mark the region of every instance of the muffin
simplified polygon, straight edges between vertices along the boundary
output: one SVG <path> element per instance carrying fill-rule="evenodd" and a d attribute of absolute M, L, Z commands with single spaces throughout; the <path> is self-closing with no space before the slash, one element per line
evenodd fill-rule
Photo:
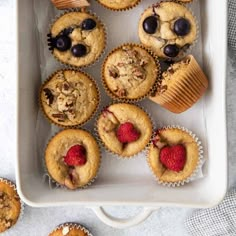
<path fill-rule="evenodd" d="M 125 10 L 130 9 L 136 6 L 141 0 L 99 0 L 97 1 L 105 7 L 111 10 Z"/>
<path fill-rule="evenodd" d="M 79 8 L 86 7 L 90 5 L 88 1 L 86 0 L 51 0 L 54 5 L 59 9 L 77 8 Z"/>
<path fill-rule="evenodd" d="M 66 223 L 57 227 L 54 231 L 49 234 L 49 236 L 92 236 L 92 235 L 85 227 L 80 225 L 76 223 Z"/>
<path fill-rule="evenodd" d="M 201 98 L 208 87 L 208 81 L 206 76 L 197 62 L 193 56 L 189 55 L 179 62 L 172 64 L 166 71 L 162 73 L 162 77 L 156 93 L 149 97 L 153 101 L 172 112 L 176 113 L 180 113 L 185 111 L 191 107 Z"/>
<path fill-rule="evenodd" d="M 40 98 L 40 102 L 43 112 L 50 121 L 57 125 L 65 127 L 70 127 L 79 125 L 83 124 L 90 119 L 96 110 L 99 103 L 99 93 L 97 87 L 95 83 L 88 75 L 83 72 L 74 70 L 64 69 L 66 70 L 59 70 L 52 74 L 41 87 Z"/>
<path fill-rule="evenodd" d="M 20 199 L 18 194 L 16 190 L 16 186 L 11 182 L 5 179 L 0 178 L 0 233 L 1 233 L 7 230 L 17 223 L 16 222 L 19 218 L 20 214 L 23 209 L 22 208 Z"/>
<path fill-rule="evenodd" d="M 122 157 L 131 157 L 141 151 L 146 147 L 150 140 L 152 133 L 152 123 L 149 117 L 142 109 L 135 105 L 122 103 L 116 103 L 118 104 L 113 104 L 104 109 L 100 115 L 97 121 L 97 131 L 100 138 L 103 144 L 109 151 Z"/>
<path fill-rule="evenodd" d="M 183 57 L 186 51 L 196 40 L 198 31 L 197 24 L 195 18 L 188 8 L 181 4 L 176 2 L 161 2 L 156 4 L 144 11 L 139 22 L 139 37 L 141 42 L 146 46 L 152 49 L 159 57 L 167 59 L 174 59 L 178 58 Z"/>
<path fill-rule="evenodd" d="M 155 88 L 160 75 L 160 67 L 158 59 L 149 51 L 140 45 L 136 44 L 125 44 L 113 50 L 107 57 L 103 65 L 102 71 L 103 83 L 106 90 L 109 95 L 114 99 L 122 100 L 123 99 L 133 101 L 139 100 L 149 95 Z"/>
<path fill-rule="evenodd" d="M 66 12 L 63 14 L 54 22 L 48 35 L 48 42 L 49 48 L 54 56 L 62 63 L 72 66 L 77 67 L 83 67 L 91 64 L 97 60 L 104 50 L 106 42 L 106 35 L 105 31 L 104 26 L 98 18 L 94 15 L 90 14 L 86 12 L 80 12 L 75 10 L 71 12 Z"/>
<path fill-rule="evenodd" d="M 83 187 L 89 185 L 95 178 L 97 174 L 100 164 L 100 154 L 99 147 L 96 141 L 91 134 L 86 131 L 79 129 L 68 129 L 60 132 L 51 139 L 47 146 L 45 153 L 45 161 L 46 167 L 51 178 L 61 185 L 61 186 L 65 186 L 70 189 L 74 189 Z"/>
<path fill-rule="evenodd" d="M 157 131 L 155 137 L 154 137 L 149 150 L 147 160 L 152 171 L 155 176 L 160 183 L 168 184 L 172 184 L 172 186 L 183 184 L 190 181 L 191 177 L 198 170 L 198 166 L 201 160 L 202 156 L 202 148 L 197 140 L 198 140 L 191 132 L 183 128 L 177 127 L 165 127 Z"/>

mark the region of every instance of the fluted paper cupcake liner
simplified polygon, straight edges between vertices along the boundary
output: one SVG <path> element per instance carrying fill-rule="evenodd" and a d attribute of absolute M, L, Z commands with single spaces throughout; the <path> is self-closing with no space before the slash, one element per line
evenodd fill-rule
<path fill-rule="evenodd" d="M 100 159 L 98 165 L 97 171 L 95 176 L 86 184 L 84 186 L 78 187 L 75 189 L 71 189 L 61 184 L 54 179 L 50 174 L 47 167 L 45 158 L 46 154 L 46 150 L 48 146 L 48 145 L 53 139 L 56 135 L 63 131 L 64 130 L 56 132 L 55 132 L 48 141 L 45 146 L 44 150 L 43 162 L 44 172 L 43 177 L 43 181 L 46 182 L 48 181 L 48 184 L 51 190 L 52 189 L 56 188 L 65 189 L 71 191 L 73 191 L 85 189 L 92 185 L 96 180 L 98 177 L 101 165 L 101 160 L 102 158 L 101 151 L 99 143 L 96 139 L 88 130 L 80 128 L 81 129 L 74 129 L 77 130 L 82 130 L 88 133 L 93 137 L 97 144 L 99 149 L 99 153 Z M 67 129 L 63 129 L 65 130 L 69 130 L 69 128 Z"/>
<path fill-rule="evenodd" d="M 86 235 L 87 236 L 93 236 L 89 230 L 82 225 L 77 223 L 69 222 L 68 223 L 64 223 L 57 226 L 56 229 L 55 229 L 50 233 L 53 233 L 57 231 L 58 230 L 62 230 L 66 231 L 63 233 L 63 231 L 62 231 L 63 235 L 67 235 L 68 231 L 71 229 L 75 229 L 82 230 Z"/>
<path fill-rule="evenodd" d="M 56 7 L 60 10 L 62 10 L 70 8 L 84 8 L 90 6 L 90 5 L 87 0 L 51 0 L 51 1 L 55 6 Z"/>
<path fill-rule="evenodd" d="M 188 10 L 192 15 L 196 24 L 196 37 L 194 41 L 185 49 L 183 51 L 184 45 L 181 49 L 181 53 L 179 53 L 179 55 L 173 58 L 169 57 L 165 56 L 167 57 L 161 58 L 163 59 L 175 62 L 176 61 L 178 61 L 185 57 L 186 55 L 192 51 L 192 50 L 196 45 L 199 39 L 199 23 L 195 14 L 191 8 L 186 6 L 186 3 L 180 2 L 177 0 L 168 0 L 166 1 L 162 1 L 158 2 L 155 4 L 153 4 L 144 10 L 139 19 L 139 23 L 142 18 L 144 14 L 149 8 L 153 8 L 156 5 L 162 3 L 168 2 L 172 2 L 177 3 L 183 6 L 188 9 Z M 155 50 L 150 47 L 152 46 L 148 46 L 144 44 L 146 47 L 155 52 Z M 141 41 L 141 40 L 139 41 L 143 44 Z"/>
<path fill-rule="evenodd" d="M 76 128 L 80 127 L 85 124 L 94 117 L 98 109 L 101 98 L 100 91 L 98 87 L 97 82 L 88 74 L 78 69 L 72 69 L 62 68 L 64 69 L 60 69 L 54 72 L 45 80 L 41 86 L 39 96 L 39 104 L 43 113 L 45 117 L 50 123 L 62 128 Z M 90 79 L 90 80 L 96 88 L 97 94 L 97 103 L 96 107 L 92 113 L 87 119 L 80 123 L 73 125 L 64 125 L 58 122 L 57 124 L 53 119 L 52 120 L 46 112 L 44 108 L 42 103 L 41 94 L 43 93 L 43 89 L 46 84 L 58 73 L 60 72 L 64 72 L 65 71 L 73 71 L 78 72 Z"/>
<path fill-rule="evenodd" d="M 116 9 L 117 8 L 113 8 L 109 6 L 107 6 L 107 5 L 103 3 L 98 0 L 96 1 L 104 7 L 112 11 L 118 12 L 130 10 L 134 8 L 139 5 L 142 0 L 137 0 L 133 5 L 122 8 Z"/>
<path fill-rule="evenodd" d="M 175 125 L 171 125 L 163 127 L 162 128 L 158 130 L 169 129 L 178 129 L 185 132 L 189 134 L 196 143 L 198 147 L 198 161 L 196 166 L 191 175 L 185 179 L 180 181 L 172 182 L 161 181 L 154 171 L 151 165 L 149 155 L 149 150 L 147 153 L 147 157 L 146 157 L 150 170 L 151 170 L 154 177 L 157 181 L 160 184 L 167 187 L 179 187 L 184 185 L 196 179 L 197 174 L 199 173 L 201 169 L 204 162 L 204 154 L 202 144 L 198 137 L 191 131 L 181 126 Z"/>
<path fill-rule="evenodd" d="M 128 160 L 137 158 L 139 154 L 144 153 L 149 146 L 153 136 L 153 131 L 155 126 L 153 120 L 153 119 L 149 112 L 147 112 L 144 108 L 139 105 L 130 103 L 129 102 L 125 103 L 112 102 L 106 106 L 103 107 L 101 111 L 98 115 L 96 119 L 95 125 L 94 129 L 96 138 L 98 141 L 101 147 L 102 147 L 112 156 L 120 160 Z M 100 136 L 98 129 L 98 121 L 103 112 L 110 106 L 115 104 L 128 104 L 133 105 L 137 107 L 143 111 L 148 117 L 151 123 L 152 129 L 152 130 L 149 141 L 147 143 L 143 148 L 143 149 L 132 155 L 128 156 L 122 156 L 117 153 L 112 151 L 104 142 Z"/>
<path fill-rule="evenodd" d="M 202 97 L 206 90 L 208 86 L 208 81 L 204 73 L 192 55 L 188 55 L 184 60 L 189 60 L 189 63 L 185 69 L 185 72 L 180 75 L 180 73 L 177 78 L 172 79 L 177 81 L 173 82 L 171 86 L 164 92 L 148 98 L 174 113 L 180 113 L 185 111 L 193 105 Z"/>
<path fill-rule="evenodd" d="M 161 70 L 160 63 L 157 56 L 156 57 L 155 53 L 143 45 L 142 44 L 130 43 L 125 43 L 113 49 L 106 57 L 103 63 L 103 64 L 101 72 L 102 83 L 105 90 L 108 95 L 113 99 L 119 102 L 129 103 L 130 102 L 137 102 L 142 100 L 154 93 L 156 91 L 157 87 L 160 82 L 161 74 Z M 132 98 L 121 98 L 112 93 L 108 85 L 107 85 L 104 73 L 105 71 L 105 65 L 110 56 L 116 51 L 121 49 L 124 47 L 130 47 L 128 46 L 134 47 L 138 47 L 145 50 L 151 57 L 153 57 L 156 63 L 157 72 L 156 79 L 154 83 L 147 93 L 143 95 L 136 98 L 130 99 Z"/>
<path fill-rule="evenodd" d="M 105 53 L 105 51 L 107 44 L 107 28 L 103 22 L 101 20 L 95 13 L 91 11 L 87 11 L 86 9 L 76 8 L 72 8 L 74 9 L 69 9 L 65 10 L 54 18 L 49 26 L 48 35 L 47 34 L 48 47 L 51 52 L 51 53 L 56 60 L 63 66 L 65 65 L 70 69 L 86 68 L 91 66 L 97 63 L 100 59 Z M 103 29 L 104 35 L 104 45 L 103 49 L 98 57 L 93 61 L 85 65 L 78 66 L 69 64 L 69 63 L 64 62 L 57 58 L 51 49 L 50 42 L 51 37 L 50 35 L 51 29 L 57 20 L 61 17 L 72 12 L 84 12 L 92 16 L 97 19 L 97 20 Z"/>
<path fill-rule="evenodd" d="M 24 204 L 19 195 L 17 191 L 17 187 L 16 187 L 15 183 L 8 179 L 0 177 L 0 182 L 2 182 L 8 185 L 16 191 L 18 198 L 19 196 L 20 208 L 20 212 L 15 224 L 13 225 L 9 228 L 2 232 L 3 233 L 7 231 L 8 232 L 12 230 L 12 227 L 14 230 L 14 228 L 17 224 L 17 223 L 21 222 L 24 214 Z"/>

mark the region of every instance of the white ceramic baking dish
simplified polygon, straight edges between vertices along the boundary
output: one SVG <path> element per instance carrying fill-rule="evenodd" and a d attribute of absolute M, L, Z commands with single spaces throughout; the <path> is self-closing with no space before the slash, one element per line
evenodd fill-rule
<path fill-rule="evenodd" d="M 203 64 L 210 81 L 210 87 L 204 99 L 204 109 L 198 113 L 198 107 L 183 117 L 183 124 L 188 124 L 188 128 L 194 128 L 194 132 L 198 132 L 197 118 L 204 115 L 205 126 L 204 128 L 206 140 L 204 144 L 207 162 L 203 169 L 205 177 L 179 188 L 167 188 L 157 185 L 146 164 L 144 158 L 140 157 L 129 161 L 118 160 L 109 156 L 109 154 L 103 153 L 103 165 L 98 179 L 94 185 L 82 191 L 68 191 L 60 189 L 52 189 L 42 180 L 43 173 L 42 162 L 38 157 L 37 136 L 43 134 L 35 132 L 38 113 L 38 104 L 37 99 L 39 87 L 41 83 L 40 77 L 39 56 L 36 44 L 36 24 L 34 19 L 33 0 L 18 0 L 17 8 L 18 44 L 18 75 L 17 79 L 18 87 L 17 101 L 18 105 L 17 144 L 18 153 L 16 159 L 16 175 L 19 194 L 25 203 L 35 207 L 46 207 L 68 205 L 78 205 L 92 207 L 101 220 L 112 226 L 121 228 L 137 224 L 149 216 L 151 212 L 161 206 L 171 206 L 201 208 L 212 207 L 221 201 L 225 194 L 227 187 L 227 149 L 226 126 L 225 95 L 227 40 L 227 1 L 200 0 L 203 49 Z M 141 206 L 145 209 L 137 217 L 127 220 L 119 220 L 107 215 L 101 208 L 106 205 L 122 205 L 129 206 L 134 205 Z M 45 130 L 50 129 L 49 125 L 45 123 Z M 186 120 L 194 120 L 194 126 Z M 166 114 L 160 108 L 161 114 Z"/>

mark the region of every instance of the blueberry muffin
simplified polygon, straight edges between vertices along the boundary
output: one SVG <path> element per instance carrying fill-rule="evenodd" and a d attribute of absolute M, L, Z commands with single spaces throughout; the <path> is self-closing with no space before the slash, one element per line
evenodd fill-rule
<path fill-rule="evenodd" d="M 184 183 L 196 170 L 199 162 L 202 157 L 201 151 L 202 149 L 197 140 L 191 132 L 186 130 L 182 128 L 174 127 L 166 127 L 168 128 L 159 129 L 154 137 L 149 149 L 147 160 L 151 169 L 157 180 L 163 183 Z"/>
<path fill-rule="evenodd" d="M 97 130 L 101 140 L 106 148 L 110 151 L 122 157 L 131 157 L 136 154 L 143 150 L 148 144 L 152 134 L 152 123 L 149 117 L 142 109 L 135 105 L 122 103 L 118 103 L 109 106 L 103 110 L 99 117 L 97 121 Z"/>
<path fill-rule="evenodd" d="M 180 61 L 170 65 L 166 71 L 162 73 L 162 76 L 156 92 L 152 96 L 148 97 L 153 101 L 172 112 L 177 113 L 181 113 L 187 110 L 193 106 L 204 94 L 208 87 L 208 80 L 206 76 L 202 70 L 200 66 L 191 54 Z"/>
<path fill-rule="evenodd" d="M 57 125 L 65 127 L 70 127 L 79 125 L 83 124 L 90 119 L 96 110 L 99 103 L 99 93 L 97 87 L 95 83 L 88 75 L 83 72 L 79 71 L 66 69 L 67 70 L 60 70 L 51 75 L 47 81 L 43 85 L 41 89 L 40 97 L 40 101 L 42 109 L 46 117 L 52 122 Z"/>
<path fill-rule="evenodd" d="M 48 42 L 49 48 L 55 57 L 61 62 L 65 64 L 77 67 L 82 67 L 91 64 L 97 60 L 102 53 L 105 47 L 106 42 L 106 35 L 104 27 L 102 23 L 94 15 L 84 12 L 75 11 L 73 12 L 65 13 L 61 16 L 54 22 L 48 35 Z"/>
<path fill-rule="evenodd" d="M 86 131 L 79 129 L 68 129 L 60 132 L 51 139 L 47 146 L 45 153 L 45 161 L 48 172 L 52 179 L 53 179 L 62 186 L 72 189 L 80 188 L 86 186 L 92 182 L 95 178 L 97 174 L 100 163 L 100 152 L 99 147 L 96 141 L 91 134 Z"/>
<path fill-rule="evenodd" d="M 160 68 L 158 59 L 150 52 L 145 48 L 140 45 L 132 44 L 125 44 L 113 50 L 108 56 L 105 61 L 103 65 L 102 71 L 103 83 L 106 90 L 110 96 L 114 99 L 122 99 L 134 101 L 139 100 L 147 96 L 155 89 L 156 82 L 158 81 L 160 73 Z"/>
<path fill-rule="evenodd" d="M 92 236 L 92 235 L 85 227 L 80 225 L 76 223 L 66 223 L 59 226 L 48 235 L 51 236 Z"/>
<path fill-rule="evenodd" d="M 143 13 L 139 23 L 139 37 L 142 43 L 146 46 L 151 48 L 159 57 L 169 59 L 173 59 L 178 58 L 184 55 L 187 49 L 196 41 L 197 35 L 197 24 L 194 17 L 190 11 L 183 5 L 179 3 L 173 2 L 160 2 L 150 7 Z"/>
<path fill-rule="evenodd" d="M 88 6 L 90 5 L 88 1 L 86 0 L 51 0 L 54 5 L 59 9 L 77 8 L 89 7 Z"/>
<path fill-rule="evenodd" d="M 0 233 L 1 233 L 7 230 L 17 223 L 16 222 L 19 218 L 20 214 L 22 210 L 21 202 L 18 194 L 16 190 L 16 186 L 8 180 L 0 178 Z"/>
<path fill-rule="evenodd" d="M 111 10 L 125 10 L 130 9 L 136 6 L 141 0 L 98 0 L 98 2 L 102 4 L 105 7 Z"/>

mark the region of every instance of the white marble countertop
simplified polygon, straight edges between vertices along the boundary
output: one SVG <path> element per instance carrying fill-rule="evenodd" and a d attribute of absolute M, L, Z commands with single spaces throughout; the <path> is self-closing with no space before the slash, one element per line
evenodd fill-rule
<path fill-rule="evenodd" d="M 157 235 L 162 236 L 183 236 L 187 235 L 183 223 L 187 215 L 191 214 L 192 209 L 174 208 L 163 208 L 152 214 L 147 221 L 133 228 L 122 230 L 118 230 L 107 226 L 100 222 L 93 212 L 89 209 L 78 207 L 71 207 L 49 208 L 37 209 L 26 206 L 23 220 L 19 222 L 15 227 L 2 235 L 17 236 L 25 236 L 29 235 L 34 236 L 45 236 L 60 223 L 69 222 L 79 222 L 91 229 L 93 234 L 105 236 L 132 235 L 136 236 L 140 235 L 151 236 Z M 1 31 L 0 44 L 0 108 L 0 176 L 15 180 L 14 169 L 14 164 L 16 152 L 14 145 L 15 141 L 16 119 L 16 88 L 15 65 L 15 38 L 13 37 L 15 30 L 14 22 L 15 18 L 14 11 L 14 0 L 0 0 L 0 27 Z M 227 96 L 228 134 L 229 162 L 230 160 L 229 171 L 230 176 L 229 186 L 236 185 L 236 149 L 235 145 L 236 137 L 236 79 L 236 69 L 234 70 L 232 66 L 233 62 L 228 60 Z M 139 209 L 133 207 L 131 208 L 120 207 L 118 208 L 109 208 L 109 212 L 117 216 L 133 216 Z"/>

